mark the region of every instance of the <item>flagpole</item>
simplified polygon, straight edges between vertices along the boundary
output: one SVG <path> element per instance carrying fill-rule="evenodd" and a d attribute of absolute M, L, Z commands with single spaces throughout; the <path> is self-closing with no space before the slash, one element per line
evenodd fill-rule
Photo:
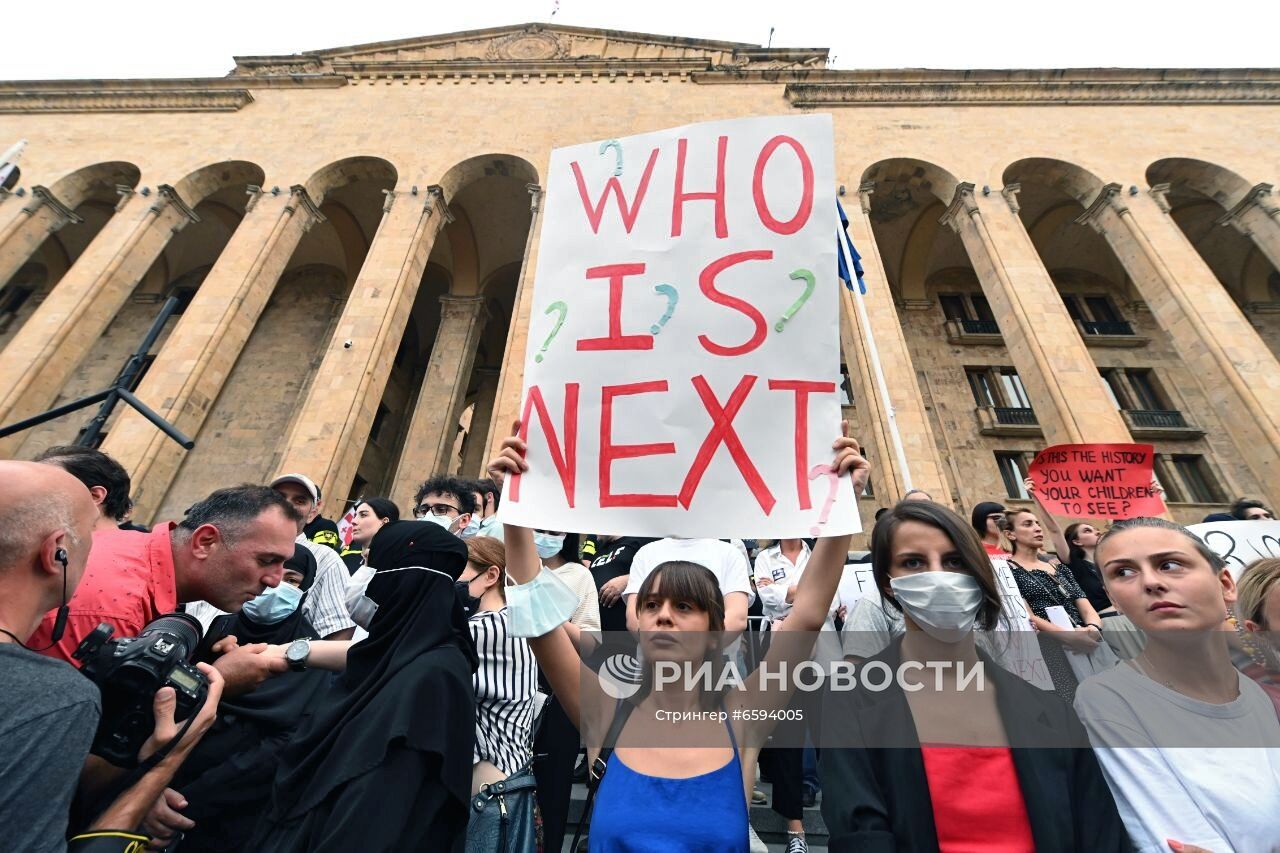
<path fill-rule="evenodd" d="M 887 415 L 889 433 L 897 463 L 901 473 L 904 488 L 907 492 L 913 488 L 905 451 L 897 424 L 895 410 L 890 399 L 884 374 L 860 288 L 857 286 L 854 262 L 848 251 L 847 234 L 837 226 L 837 241 L 851 279 L 853 296 L 861 330 L 866 344 L 874 381 L 878 388 L 882 405 Z"/>

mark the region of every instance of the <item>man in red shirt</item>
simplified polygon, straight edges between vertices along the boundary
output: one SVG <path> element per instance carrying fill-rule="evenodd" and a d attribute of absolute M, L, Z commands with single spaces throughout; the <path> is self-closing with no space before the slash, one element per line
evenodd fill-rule
<path fill-rule="evenodd" d="M 226 612 L 235 612 L 265 589 L 279 585 L 285 560 L 292 557 L 300 516 L 287 500 L 266 486 L 243 486 L 219 490 L 191 507 L 182 522 L 157 525 L 150 533 L 95 529 L 88 565 L 76 593 L 71 597 L 65 634 L 44 653 L 77 665 L 71 654 L 100 622 L 113 626 L 115 637 L 135 637 L 155 617 L 175 610 L 179 603 L 203 600 Z M 260 655 L 262 648 L 246 645 L 221 656 L 215 664 L 227 682 L 228 695 L 251 689 L 282 666 Z M 37 648 L 50 644 L 55 613 L 47 613 L 29 644 Z M 49 458 L 48 464 L 59 464 L 59 458 Z"/>

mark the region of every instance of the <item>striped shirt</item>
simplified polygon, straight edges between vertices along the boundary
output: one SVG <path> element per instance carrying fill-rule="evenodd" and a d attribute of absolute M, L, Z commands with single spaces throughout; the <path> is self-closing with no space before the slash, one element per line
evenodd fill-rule
<path fill-rule="evenodd" d="M 303 613 L 312 624 L 320 638 L 354 627 L 346 603 L 346 586 L 350 575 L 335 549 L 308 540 L 304 535 L 300 534 L 295 541 L 311 551 L 317 562 L 317 575 L 303 605 Z"/>
<path fill-rule="evenodd" d="M 495 611 L 481 611 L 469 618 L 469 626 L 480 663 L 473 679 L 477 709 L 475 746 L 473 762 L 487 760 L 509 776 L 530 763 L 532 756 L 532 731 L 537 683 L 536 661 L 526 639 L 510 636 L 508 628 L 508 608 Z"/>

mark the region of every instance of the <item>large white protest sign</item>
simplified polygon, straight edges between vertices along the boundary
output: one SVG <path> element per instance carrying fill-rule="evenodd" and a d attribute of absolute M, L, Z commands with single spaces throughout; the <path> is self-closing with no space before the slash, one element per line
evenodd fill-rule
<path fill-rule="evenodd" d="M 1052 690 L 1053 684 L 1038 643 L 1038 639 L 1023 597 L 1008 561 L 1000 558 L 993 558 L 992 563 L 1002 602 L 1003 619 L 993 638 L 993 645 L 997 647 L 998 656 L 1003 666 L 1041 689 Z M 1000 633 L 1006 633 L 1005 643 L 999 639 Z"/>
<path fill-rule="evenodd" d="M 831 472 L 832 442 L 839 436 L 839 301 L 831 121 L 828 115 L 808 115 L 715 122 L 553 150 L 540 235 L 521 412 L 531 472 L 508 480 L 501 513 L 502 521 L 531 527 L 635 535 L 788 537 L 856 532 L 860 525 L 850 481 Z"/>
<path fill-rule="evenodd" d="M 1259 559 L 1280 557 L 1280 520 L 1238 521 L 1240 520 L 1192 525 L 1187 528 L 1205 541 L 1206 545 L 1225 560 L 1232 576 L 1238 580 L 1242 571 L 1249 565 Z"/>

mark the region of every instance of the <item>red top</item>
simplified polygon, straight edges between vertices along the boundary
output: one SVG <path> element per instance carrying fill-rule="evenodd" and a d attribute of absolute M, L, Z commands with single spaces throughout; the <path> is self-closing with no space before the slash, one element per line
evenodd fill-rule
<path fill-rule="evenodd" d="M 108 623 L 115 629 L 112 638 L 135 637 L 155 617 L 175 611 L 177 604 L 176 581 L 170 534 L 174 523 L 157 525 L 150 533 L 121 530 L 98 530 L 93 533 L 93 543 L 84 574 L 69 603 L 69 614 L 63 638 L 43 654 L 80 666 L 72 655 L 82 641 L 101 623 Z M 54 609 L 46 614 L 26 645 L 39 649 L 49 644 L 56 613 Z"/>
<path fill-rule="evenodd" d="M 1011 556 L 1010 553 L 999 545 L 994 545 L 984 542 L 983 545 L 988 555 L 998 557 L 1007 557 Z"/>
<path fill-rule="evenodd" d="M 1008 748 L 955 746 L 923 746 L 922 751 L 940 853 L 1035 853 L 1035 844 L 1011 753 Z"/>

